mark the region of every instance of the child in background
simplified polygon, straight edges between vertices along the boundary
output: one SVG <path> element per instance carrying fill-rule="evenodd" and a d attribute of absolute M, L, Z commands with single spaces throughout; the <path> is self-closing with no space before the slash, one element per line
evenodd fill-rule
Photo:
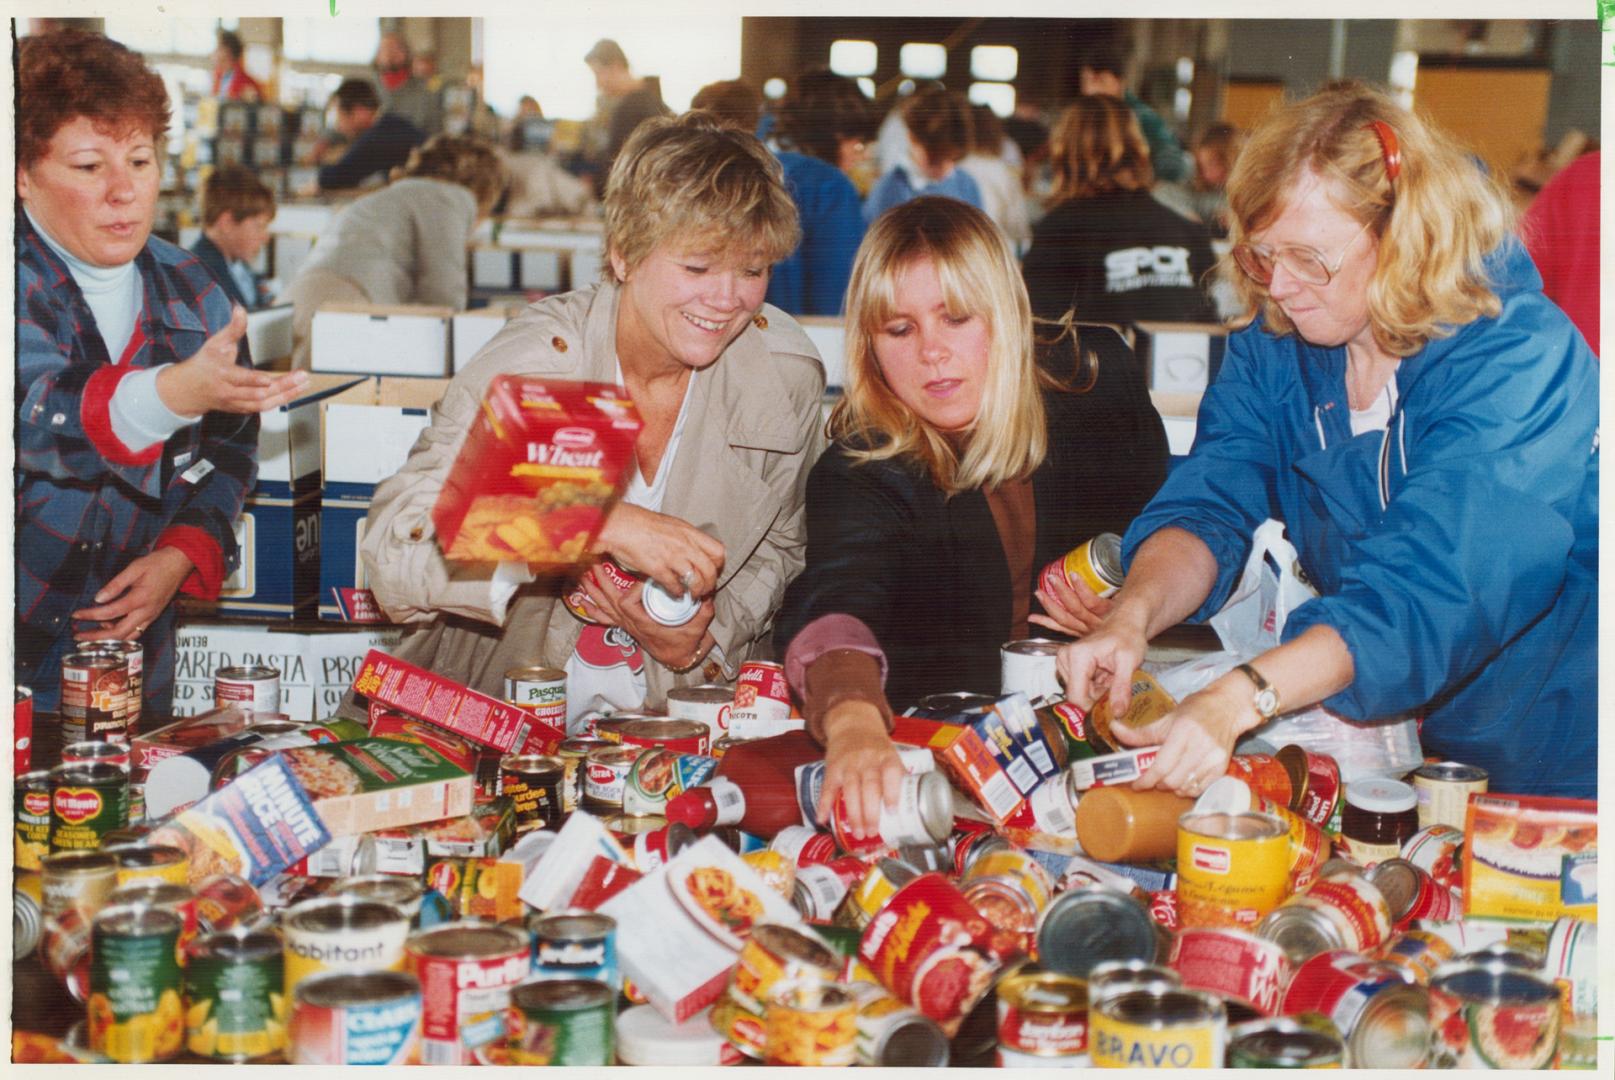
<path fill-rule="evenodd" d="M 275 194 L 251 170 L 242 165 L 230 164 L 214 169 L 203 183 L 201 198 L 203 234 L 190 249 L 220 281 L 231 300 L 250 311 L 266 306 L 271 298 L 267 288 L 250 267 L 259 256 L 268 238 L 270 224 L 276 213 Z"/>

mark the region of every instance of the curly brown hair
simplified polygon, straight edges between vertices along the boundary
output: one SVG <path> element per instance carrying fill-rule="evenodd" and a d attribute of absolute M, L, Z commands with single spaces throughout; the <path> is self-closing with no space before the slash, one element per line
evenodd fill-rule
<path fill-rule="evenodd" d="M 16 150 L 18 166 L 28 168 L 44 157 L 53 138 L 60 129 L 80 116 L 90 119 L 98 131 L 124 133 L 131 131 L 148 132 L 160 147 L 171 119 L 167 92 L 161 79 L 136 52 L 100 34 L 74 29 L 67 29 L 21 40 L 18 53 L 16 103 Z"/>
<path fill-rule="evenodd" d="M 491 143 L 476 137 L 442 133 L 434 136 L 412 151 L 406 164 L 393 170 L 392 176 L 394 180 L 410 177 L 441 180 L 461 185 L 471 191 L 476 199 L 480 213 L 487 214 L 507 187 L 509 171 Z"/>

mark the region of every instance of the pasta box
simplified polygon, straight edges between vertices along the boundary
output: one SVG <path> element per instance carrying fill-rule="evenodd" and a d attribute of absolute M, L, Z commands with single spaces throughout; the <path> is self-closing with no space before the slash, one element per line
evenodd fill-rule
<path fill-rule="evenodd" d="M 353 681 L 354 693 L 368 699 L 372 722 L 390 709 L 428 722 L 487 748 L 504 752 L 552 754 L 566 733 L 530 712 L 393 657 L 379 650 L 370 650 Z"/>
<path fill-rule="evenodd" d="M 1597 920 L 1597 802 L 1590 800 L 1498 794 L 1473 794 L 1468 800 L 1462 868 L 1465 917 L 1552 921 L 1563 916 Z"/>
<path fill-rule="evenodd" d="M 342 836 L 464 816 L 471 812 L 473 804 L 473 777 L 429 746 L 387 739 L 366 738 L 344 743 L 290 748 L 279 752 L 311 801 L 332 836 Z"/>

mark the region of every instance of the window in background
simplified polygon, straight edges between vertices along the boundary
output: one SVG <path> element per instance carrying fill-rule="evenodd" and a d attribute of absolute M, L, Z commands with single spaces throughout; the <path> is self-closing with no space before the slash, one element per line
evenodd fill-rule
<path fill-rule="evenodd" d="M 1018 50 L 1011 46 L 991 45 L 975 46 L 971 51 L 970 64 L 971 76 L 976 79 L 1000 82 L 1012 82 L 1018 73 Z"/>
<path fill-rule="evenodd" d="M 1194 75 L 1194 62 L 1192 58 L 1185 56 L 1178 59 L 1175 66 L 1175 76 L 1177 85 L 1173 99 L 1173 110 L 1174 118 L 1181 123 L 1186 122 L 1189 116 L 1192 102 L 1191 86 Z"/>
<path fill-rule="evenodd" d="M 1016 99 L 1015 87 L 1011 84 L 994 82 L 977 82 L 970 85 L 967 95 L 969 101 L 974 104 L 984 104 L 990 107 L 997 116 L 1007 117 L 1013 113 Z"/>
<path fill-rule="evenodd" d="M 866 76 L 860 77 L 856 80 L 858 86 L 866 98 L 873 100 L 876 94 L 876 87 L 872 78 Z M 912 90 L 912 82 L 909 82 L 909 89 Z"/>
<path fill-rule="evenodd" d="M 876 45 L 869 41 L 843 39 L 833 42 L 830 48 L 829 63 L 830 68 L 834 73 L 845 76 L 864 76 L 873 75 L 877 67 L 878 50 Z"/>
<path fill-rule="evenodd" d="M 1419 55 L 1415 50 L 1393 52 L 1388 78 L 1388 82 L 1394 97 L 1403 108 L 1411 109 L 1419 64 Z"/>
<path fill-rule="evenodd" d="M 369 65 L 373 60 L 380 37 L 380 21 L 373 19 L 342 19 L 339 32 L 334 32 L 329 17 L 314 18 L 286 18 L 282 20 L 283 54 L 286 60 L 340 64 Z"/>
<path fill-rule="evenodd" d="M 218 18 L 143 17 L 107 17 L 104 22 L 104 31 L 107 37 L 143 54 L 185 55 L 206 58 L 217 45 Z"/>
<path fill-rule="evenodd" d="M 786 81 L 782 78 L 774 77 L 765 81 L 763 88 L 763 95 L 770 100 L 777 100 L 783 98 L 788 88 Z"/>
<path fill-rule="evenodd" d="M 917 78 L 940 79 L 945 75 L 947 66 L 947 51 L 942 45 L 927 43 L 905 43 L 899 49 L 899 67 L 903 74 Z"/>
<path fill-rule="evenodd" d="M 741 19 L 739 15 L 639 17 L 617 19 L 594 11 L 584 14 L 559 14 L 548 11 L 542 16 L 491 17 L 483 20 L 485 100 L 502 116 L 514 115 L 519 97 L 528 93 L 538 101 L 546 118 L 583 120 L 595 115 L 597 91 L 591 71 L 582 59 L 596 41 L 613 38 L 622 48 L 635 75 L 659 77 L 663 101 L 675 112 L 685 111 L 696 91 L 711 82 L 740 77 Z"/>

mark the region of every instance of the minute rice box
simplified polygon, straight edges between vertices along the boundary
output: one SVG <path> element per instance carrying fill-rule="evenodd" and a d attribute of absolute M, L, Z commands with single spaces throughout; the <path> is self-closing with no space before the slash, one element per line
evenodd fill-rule
<path fill-rule="evenodd" d="M 381 738 L 366 738 L 343 743 L 286 749 L 279 753 L 310 798 L 319 817 L 333 837 L 398 827 L 468 815 L 473 805 L 473 776 L 430 747 Z"/>
<path fill-rule="evenodd" d="M 584 560 L 606 514 L 625 487 L 631 474 L 634 444 L 642 425 L 636 407 L 623 388 L 608 384 L 558 381 L 504 374 L 491 379 L 480 410 L 449 473 L 431 515 L 445 558 L 458 562 L 499 562 L 518 559 L 536 567 L 572 564 Z"/>

